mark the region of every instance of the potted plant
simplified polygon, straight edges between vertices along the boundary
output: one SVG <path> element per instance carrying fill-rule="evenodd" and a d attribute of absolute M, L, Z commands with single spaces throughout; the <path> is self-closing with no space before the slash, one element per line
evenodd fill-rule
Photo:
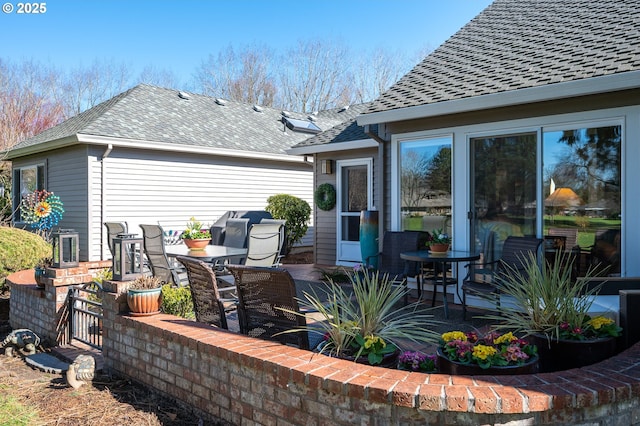
<path fill-rule="evenodd" d="M 132 316 L 146 316 L 156 314 L 160 312 L 160 307 L 162 299 L 162 293 L 161 291 L 163 282 L 158 278 L 154 276 L 142 275 L 130 282 L 127 293 L 127 302 Z"/>
<path fill-rule="evenodd" d="M 613 320 L 601 316 L 591 317 L 589 311 L 601 286 L 587 289 L 587 282 L 594 272 L 588 271 L 584 279 L 573 280 L 571 276 L 573 259 L 571 255 L 558 252 L 552 261 L 543 261 L 540 267 L 536 255 L 531 253 L 523 259 L 523 270 L 508 269 L 503 276 L 497 276 L 496 280 L 502 294 L 502 302 L 496 308 L 496 314 L 483 316 L 499 323 L 498 328 L 513 330 L 524 333 L 537 346 L 540 359 L 540 368 L 542 372 L 556 371 L 593 364 L 615 354 L 616 337 L 620 336 L 621 330 Z"/>
<path fill-rule="evenodd" d="M 38 287 L 43 288 L 45 287 L 46 273 L 47 268 L 51 267 L 53 261 L 51 257 L 46 257 L 39 259 L 37 263 L 34 268 L 34 274 L 36 283 Z"/>
<path fill-rule="evenodd" d="M 449 249 L 451 242 L 450 236 L 441 229 L 436 229 L 431 232 L 428 239 L 426 244 L 429 249 L 432 253 L 446 253 Z"/>
<path fill-rule="evenodd" d="M 195 219 L 195 217 L 191 217 L 189 222 L 187 222 L 187 226 L 186 230 L 182 233 L 181 237 L 186 245 L 193 250 L 198 249 L 202 249 L 208 245 L 211 239 L 211 232 L 207 229 L 203 228 L 203 224 Z"/>
<path fill-rule="evenodd" d="M 370 271 L 357 269 L 348 274 L 350 285 L 344 286 L 329 280 L 327 289 L 319 294 L 314 290 L 310 293 L 305 292 L 299 303 L 306 310 L 316 311 L 324 320 L 318 321 L 303 328 L 311 335 L 322 336 L 322 340 L 315 349 L 321 353 L 368 364 L 394 367 L 398 364 L 396 360 L 401 348 L 400 339 L 408 339 L 417 343 L 436 343 L 439 335 L 430 328 L 433 323 L 433 316 L 425 313 L 419 302 L 403 306 L 404 294 L 410 290 L 405 286 L 393 285 L 388 275 Z M 289 332 L 300 331 L 294 329 Z"/>
<path fill-rule="evenodd" d="M 443 334 L 437 351 L 439 368 L 440 372 L 459 375 L 480 375 L 531 374 L 537 372 L 538 366 L 537 347 L 526 340 L 516 337 L 511 331 L 503 334 L 493 331 L 481 336 L 474 332 L 465 333 L 460 331 L 452 331 Z"/>

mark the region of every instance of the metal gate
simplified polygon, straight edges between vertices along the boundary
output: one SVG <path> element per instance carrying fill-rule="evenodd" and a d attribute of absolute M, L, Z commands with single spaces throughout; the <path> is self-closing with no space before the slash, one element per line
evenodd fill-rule
<path fill-rule="evenodd" d="M 102 300 L 102 288 L 100 282 L 93 282 L 80 285 L 70 286 L 69 291 L 69 341 L 75 339 L 98 349 L 102 349 L 102 321 L 103 317 Z"/>

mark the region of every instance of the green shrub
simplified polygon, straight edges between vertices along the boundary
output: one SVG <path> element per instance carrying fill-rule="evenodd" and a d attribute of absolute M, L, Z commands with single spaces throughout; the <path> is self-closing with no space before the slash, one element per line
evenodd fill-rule
<path fill-rule="evenodd" d="M 50 244 L 40 236 L 33 233 L 12 227 L 6 227 L 0 226 L 0 289 L 4 288 L 6 276 L 14 272 L 33 268 L 41 258 L 52 256 L 52 248 Z"/>
<path fill-rule="evenodd" d="M 162 287 L 162 311 L 165 313 L 189 319 L 195 319 L 193 304 L 191 294 L 189 287 L 173 287 L 167 284 Z"/>
<path fill-rule="evenodd" d="M 307 202 L 295 196 L 284 194 L 270 196 L 267 200 L 268 204 L 265 210 L 269 212 L 275 219 L 282 219 L 286 220 L 286 244 L 287 252 L 290 251 L 294 244 L 301 240 L 307 232 L 311 211 L 311 207 Z"/>

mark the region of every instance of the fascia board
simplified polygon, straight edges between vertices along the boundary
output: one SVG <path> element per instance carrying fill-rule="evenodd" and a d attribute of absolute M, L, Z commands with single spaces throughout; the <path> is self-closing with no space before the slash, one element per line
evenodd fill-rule
<path fill-rule="evenodd" d="M 298 163 L 304 161 L 304 159 L 293 155 L 279 154 L 246 151 L 212 147 L 207 147 L 188 145 L 184 145 L 162 142 L 108 137 L 92 135 L 78 134 L 78 142 L 90 144 L 103 145 L 109 145 L 130 148 L 153 150 L 187 153 L 224 156 L 242 158 L 260 159 Z"/>
<path fill-rule="evenodd" d="M 374 148 L 378 147 L 378 142 L 372 139 L 366 139 L 354 141 L 329 143 L 318 145 L 313 145 L 295 148 L 291 148 L 285 151 L 289 154 L 296 155 L 305 155 L 328 152 L 334 152 L 366 148 Z"/>
<path fill-rule="evenodd" d="M 527 88 L 451 101 L 447 101 L 380 112 L 360 115 L 357 119 L 358 125 L 362 126 L 370 124 L 385 123 L 432 117 L 444 115 L 525 104 L 615 91 L 632 89 L 640 87 L 640 71 L 631 71 L 612 75 L 603 76 L 546 85 L 541 87 Z"/>
<path fill-rule="evenodd" d="M 5 151 L 6 155 L 2 160 L 9 160 L 52 150 L 74 145 L 78 143 L 77 135 L 72 135 L 67 137 L 45 142 L 40 143 L 17 149 L 12 149 L 8 151 Z M 3 155 L 0 152 L 0 157 Z"/>

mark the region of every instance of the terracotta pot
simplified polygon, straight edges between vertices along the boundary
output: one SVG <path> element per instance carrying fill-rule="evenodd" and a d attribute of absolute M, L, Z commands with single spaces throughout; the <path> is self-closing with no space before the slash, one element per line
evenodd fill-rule
<path fill-rule="evenodd" d="M 449 249 L 450 244 L 430 244 L 430 246 L 429 250 L 434 253 L 446 253 Z"/>
<path fill-rule="evenodd" d="M 537 346 L 540 359 L 540 372 L 549 372 L 560 371 L 587 366 L 608 359 L 616 354 L 616 337 L 600 338 L 580 341 L 578 340 L 553 340 L 549 341 L 545 335 L 531 335 L 528 339 L 531 343 Z"/>
<path fill-rule="evenodd" d="M 532 357 L 525 363 L 520 365 L 504 366 L 495 366 L 484 369 L 475 364 L 469 364 L 450 360 L 439 347 L 437 351 L 438 360 L 437 358 L 438 371 L 441 373 L 456 375 L 510 375 L 533 374 L 538 372 L 539 366 L 539 357 Z"/>
<path fill-rule="evenodd" d="M 183 239 L 184 242 L 187 247 L 192 250 L 202 250 L 208 245 L 211 240 L 212 239 Z"/>
<path fill-rule="evenodd" d="M 129 289 L 127 293 L 127 303 L 131 312 L 131 315 L 136 316 L 144 316 L 153 315 L 159 313 L 162 297 L 161 288 L 157 288 L 153 289 Z"/>

